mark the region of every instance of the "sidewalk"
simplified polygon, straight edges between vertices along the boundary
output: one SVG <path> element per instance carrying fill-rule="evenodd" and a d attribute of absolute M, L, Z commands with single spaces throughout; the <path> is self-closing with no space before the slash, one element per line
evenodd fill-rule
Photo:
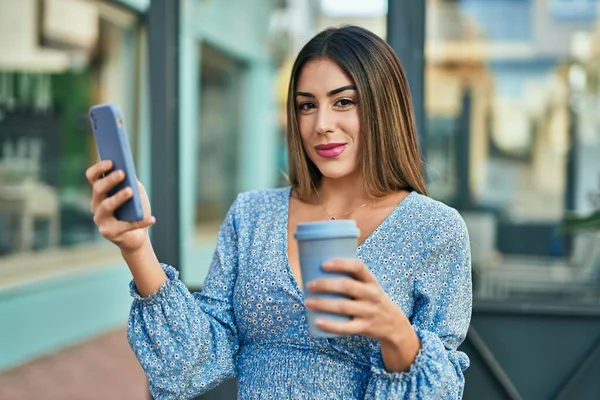
<path fill-rule="evenodd" d="M 0 400 L 104 400 L 108 399 L 141 400 L 149 399 L 145 375 L 128 345 L 125 330 L 121 329 L 52 355 L 44 357 L 0 374 Z"/>

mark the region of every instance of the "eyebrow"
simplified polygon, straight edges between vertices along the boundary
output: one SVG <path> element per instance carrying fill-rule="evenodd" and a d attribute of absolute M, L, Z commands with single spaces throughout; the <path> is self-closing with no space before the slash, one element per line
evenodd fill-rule
<path fill-rule="evenodd" d="M 356 91 L 357 89 L 355 85 L 347 85 L 333 90 L 332 90 L 327 93 L 328 98 L 329 97 L 338 94 L 347 90 L 354 90 Z M 307 92 L 303 92 L 297 91 L 295 96 L 300 96 L 314 98 L 316 96 L 311 93 Z"/>

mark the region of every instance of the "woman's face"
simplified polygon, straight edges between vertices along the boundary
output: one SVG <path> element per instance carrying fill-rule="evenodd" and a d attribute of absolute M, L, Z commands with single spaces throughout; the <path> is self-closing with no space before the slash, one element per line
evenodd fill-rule
<path fill-rule="evenodd" d="M 324 176 L 332 179 L 345 177 L 357 172 L 360 146 L 360 125 L 358 109 L 358 97 L 355 85 L 337 65 L 329 59 L 317 59 L 305 64 L 300 74 L 295 95 L 297 117 L 303 146 L 310 159 Z"/>

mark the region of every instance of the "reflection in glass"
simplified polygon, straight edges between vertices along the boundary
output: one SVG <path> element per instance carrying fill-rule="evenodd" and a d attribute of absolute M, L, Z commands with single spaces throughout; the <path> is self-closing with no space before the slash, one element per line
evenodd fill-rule
<path fill-rule="evenodd" d="M 38 26 L 35 12 L 15 1 L 14 6 L 4 7 L 5 17 L 19 17 L 23 27 L 0 40 L 0 52 L 9 53 L 4 47 L 30 39 L 38 29 L 42 32 L 42 40 L 21 48 L 21 53 L 13 53 L 13 58 L 0 58 L 0 259 L 21 253 L 52 249 L 99 241 L 99 237 L 89 209 L 91 191 L 84 175 L 84 170 L 98 159 L 87 116 L 90 105 L 107 102 L 117 103 L 123 110 L 130 134 L 135 135 L 137 129 L 135 118 L 134 72 L 137 67 L 135 40 L 136 22 L 134 17 L 117 9 L 96 2 L 80 3 L 83 8 L 73 11 L 87 18 L 86 32 L 72 40 L 59 41 L 50 29 L 45 30 Z M 44 15 L 48 18 L 61 18 L 48 7 Z M 0 263 L 0 282 L 5 271 Z M 29 262 L 30 268 L 35 268 L 35 263 Z"/>
<path fill-rule="evenodd" d="M 465 218 L 471 234 L 476 295 L 486 298 L 574 299 L 596 302 L 599 298 L 600 240 L 595 231 L 564 235 L 559 232 L 566 210 L 590 212 L 589 191 L 600 178 L 600 142 L 598 64 L 600 57 L 599 5 L 595 2 L 577 2 L 588 4 L 585 13 L 563 5 L 568 1 L 518 0 L 429 0 L 426 52 L 427 171 L 432 195 L 458 208 Z"/>
<path fill-rule="evenodd" d="M 208 234 L 215 233 L 238 192 L 238 168 L 241 106 L 244 65 L 209 45 L 203 45 L 201 49 L 201 74 L 200 91 L 201 95 L 200 114 L 200 130 L 199 134 L 196 197 L 196 222 L 199 228 Z"/>

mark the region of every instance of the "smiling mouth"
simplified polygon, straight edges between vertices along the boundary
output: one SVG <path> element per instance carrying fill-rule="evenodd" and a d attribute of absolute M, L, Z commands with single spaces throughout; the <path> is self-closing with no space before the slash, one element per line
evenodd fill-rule
<path fill-rule="evenodd" d="M 315 146 L 315 150 L 320 157 L 327 158 L 333 158 L 338 156 L 344 151 L 346 147 L 346 143 L 331 143 Z"/>

